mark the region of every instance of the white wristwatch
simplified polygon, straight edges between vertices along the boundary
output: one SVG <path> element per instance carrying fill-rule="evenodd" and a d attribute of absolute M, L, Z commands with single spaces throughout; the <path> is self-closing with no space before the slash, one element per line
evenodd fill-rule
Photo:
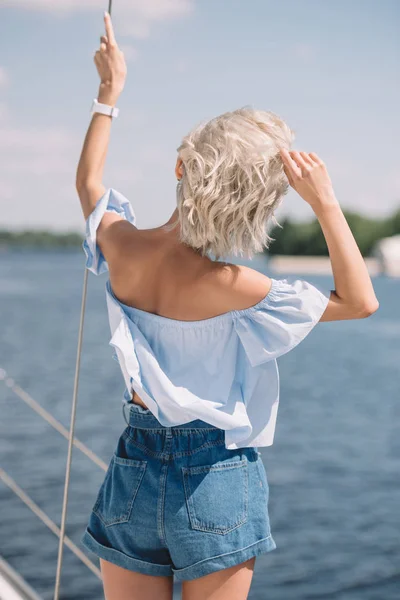
<path fill-rule="evenodd" d="M 95 98 L 93 101 L 91 109 L 91 115 L 93 116 L 94 113 L 99 113 L 110 116 L 114 118 L 118 117 L 119 111 L 120 110 L 116 107 L 101 103 Z"/>

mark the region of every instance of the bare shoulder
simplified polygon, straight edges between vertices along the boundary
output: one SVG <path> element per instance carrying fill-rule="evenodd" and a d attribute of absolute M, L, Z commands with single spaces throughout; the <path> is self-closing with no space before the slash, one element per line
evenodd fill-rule
<path fill-rule="evenodd" d="M 270 290 L 272 285 L 271 278 L 250 267 L 228 263 L 221 263 L 221 266 L 216 267 L 212 275 L 215 287 L 222 300 L 226 303 L 226 310 L 241 310 L 252 306 L 256 304 L 266 297 Z"/>
<path fill-rule="evenodd" d="M 98 229 L 97 238 L 98 243 L 108 263 L 111 270 L 118 270 L 121 266 L 125 266 L 131 257 L 135 257 L 140 246 L 140 238 L 139 231 L 134 225 L 115 213 L 106 213 L 103 217 Z"/>

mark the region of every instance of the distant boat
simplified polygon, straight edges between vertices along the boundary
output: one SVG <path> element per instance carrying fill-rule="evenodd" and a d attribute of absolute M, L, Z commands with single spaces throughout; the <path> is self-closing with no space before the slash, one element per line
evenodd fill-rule
<path fill-rule="evenodd" d="M 390 277 L 400 277 L 400 234 L 381 239 L 376 245 L 374 249 L 374 254 L 380 264 L 381 272 Z"/>

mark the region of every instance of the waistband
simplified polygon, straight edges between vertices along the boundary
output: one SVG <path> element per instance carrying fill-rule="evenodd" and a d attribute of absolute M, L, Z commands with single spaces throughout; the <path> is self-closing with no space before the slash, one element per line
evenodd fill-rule
<path fill-rule="evenodd" d="M 217 427 L 200 419 L 196 419 L 186 423 L 169 427 L 162 425 L 149 409 L 146 409 L 139 404 L 132 402 L 123 402 L 122 407 L 123 415 L 126 423 L 133 427 L 143 429 L 176 430 L 187 429 L 202 429 L 221 430 Z"/>

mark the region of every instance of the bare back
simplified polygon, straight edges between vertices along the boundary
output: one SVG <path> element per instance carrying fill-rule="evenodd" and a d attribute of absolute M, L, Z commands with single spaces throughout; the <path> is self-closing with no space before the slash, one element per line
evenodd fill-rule
<path fill-rule="evenodd" d="M 213 260 L 202 256 L 191 248 L 166 235 L 160 227 L 155 229 L 138 230 L 125 237 L 124 250 L 110 266 L 110 281 L 114 292 L 121 302 L 158 315 L 173 319 L 188 321 L 207 319 L 226 312 L 249 307 L 255 304 L 267 294 L 272 280 L 251 268 Z"/>

